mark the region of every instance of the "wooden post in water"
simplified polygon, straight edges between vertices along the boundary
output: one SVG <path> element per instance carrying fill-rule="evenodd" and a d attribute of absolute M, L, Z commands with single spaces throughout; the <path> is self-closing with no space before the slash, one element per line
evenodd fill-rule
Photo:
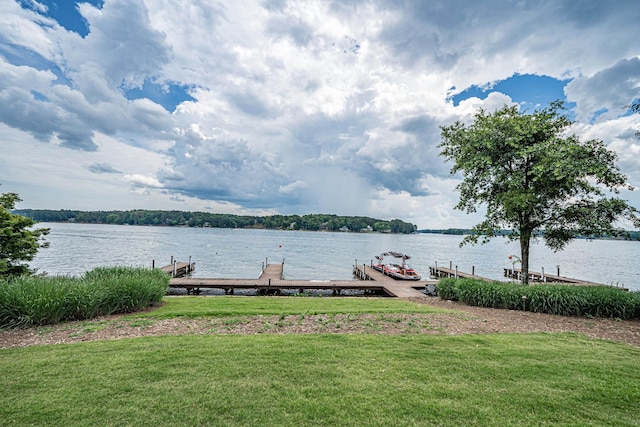
<path fill-rule="evenodd" d="M 170 262 L 171 265 L 174 264 L 174 258 L 172 254 Z"/>
<path fill-rule="evenodd" d="M 152 269 L 155 269 L 155 260 L 152 260 Z"/>
<path fill-rule="evenodd" d="M 449 268 L 449 270 L 452 270 L 452 261 L 450 261 Z"/>
<path fill-rule="evenodd" d="M 192 257 L 190 255 L 189 258 L 187 269 L 187 275 L 191 273 L 191 261 Z"/>
<path fill-rule="evenodd" d="M 173 260 L 173 256 L 172 258 L 173 268 L 173 276 L 171 277 L 176 277 L 177 273 L 177 261 Z"/>
<path fill-rule="evenodd" d="M 472 276 L 475 276 L 475 266 L 472 266 Z"/>
<path fill-rule="evenodd" d="M 455 276 L 454 276 L 457 280 L 458 276 L 458 267 L 456 264 L 455 269 Z"/>
<path fill-rule="evenodd" d="M 544 266 L 543 268 L 542 266 L 541 271 L 541 281 L 544 282 L 545 282 Z"/>

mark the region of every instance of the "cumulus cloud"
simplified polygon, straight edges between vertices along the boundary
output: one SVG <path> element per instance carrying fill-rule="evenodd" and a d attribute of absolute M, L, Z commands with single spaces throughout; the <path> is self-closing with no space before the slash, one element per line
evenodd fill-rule
<path fill-rule="evenodd" d="M 70 162 L 70 152 L 86 155 L 83 171 L 106 186 L 121 185 L 126 195 L 149 204 L 175 203 L 224 209 L 290 213 L 329 212 L 401 217 L 418 223 L 427 217 L 460 225 L 452 210 L 456 196 L 448 165 L 439 157 L 440 128 L 459 120 L 469 124 L 478 108 L 491 110 L 515 103 L 508 94 L 494 91 L 484 99 L 470 98 L 453 105 L 451 97 L 474 85 L 491 87 L 493 83 L 521 73 L 573 80 L 565 89 L 567 100 L 575 103 L 576 131 L 583 135 L 606 139 L 636 182 L 640 172 L 634 162 L 636 117 L 624 117 L 622 108 L 638 95 L 640 50 L 635 33 L 640 11 L 634 0 L 619 0 L 615 7 L 590 1 L 544 0 L 539 2 L 376 0 L 331 3 L 321 0 L 240 0 L 232 2 L 148 0 L 141 2 L 107 0 L 99 7 L 79 2 L 78 11 L 89 27 L 85 37 L 66 29 L 37 4 L 11 0 L 0 3 L 0 120 L 6 128 L 34 138 L 18 138 L 20 145 L 48 144 L 58 162 Z M 163 107 L 144 94 L 148 85 L 170 97 L 175 87 L 184 93 Z M 103 202 L 117 208 L 118 196 Z"/>
<path fill-rule="evenodd" d="M 640 56 L 621 60 L 609 67 L 603 69 L 591 76 L 584 76 L 577 78 L 568 84 L 565 89 L 568 101 L 576 102 L 576 111 L 578 120 L 585 121 L 602 121 L 618 117 L 623 114 L 634 99 L 640 98 Z"/>

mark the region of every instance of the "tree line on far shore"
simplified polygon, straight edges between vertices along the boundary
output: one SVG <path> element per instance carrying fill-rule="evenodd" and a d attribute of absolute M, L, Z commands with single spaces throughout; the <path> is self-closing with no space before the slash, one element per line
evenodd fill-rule
<path fill-rule="evenodd" d="M 446 229 L 421 229 L 417 231 L 418 233 L 431 234 L 459 235 L 462 236 L 476 234 L 478 233 L 472 229 L 452 228 Z M 604 239 L 627 240 L 640 240 L 640 231 L 628 231 L 624 236 L 606 236 L 608 235 L 600 236 L 585 236 L 579 235 L 575 238 L 588 239 Z M 505 236 L 513 234 L 513 230 L 501 230 L 496 232 L 496 235 Z M 538 231 L 533 234 L 537 238 L 543 238 L 543 231 Z"/>
<path fill-rule="evenodd" d="M 416 232 L 417 227 L 413 224 L 397 219 L 385 220 L 359 216 L 341 216 L 330 214 L 287 215 L 252 216 L 198 212 L 143 210 L 117 211 L 38 210 L 30 209 L 13 210 L 14 214 L 22 215 L 41 222 L 66 222 L 132 225 L 207 227 L 216 228 L 249 228 L 282 229 L 316 231 L 338 231 L 361 232 L 373 231 L 377 232 L 409 234 Z"/>

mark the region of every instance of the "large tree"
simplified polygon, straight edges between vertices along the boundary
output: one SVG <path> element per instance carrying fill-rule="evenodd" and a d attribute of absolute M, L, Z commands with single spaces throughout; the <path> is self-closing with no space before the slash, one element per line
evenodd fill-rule
<path fill-rule="evenodd" d="M 12 214 L 11 210 L 15 208 L 15 204 L 21 200 L 16 193 L 6 193 L 0 195 L 0 277 L 12 276 L 31 273 L 28 265 L 22 263 L 22 261 L 31 261 L 36 254 L 39 248 L 43 248 L 48 246 L 48 242 L 44 241 L 44 236 L 49 233 L 49 229 L 45 228 L 32 229 L 36 222 L 29 218 L 23 216 Z"/>
<path fill-rule="evenodd" d="M 506 237 L 519 241 L 521 250 L 522 284 L 528 284 L 530 242 L 538 236 L 542 236 L 547 246 L 556 251 L 560 250 L 572 239 L 579 236 L 619 236 L 625 234 L 618 221 L 631 221 L 626 224 L 640 227 L 638 211 L 616 196 L 623 189 L 631 190 L 626 177 L 615 164 L 618 157 L 599 140 L 582 141 L 576 136 L 568 132 L 572 122 L 563 113 L 563 104 L 557 100 L 545 108 L 529 114 L 521 113 L 518 106 L 504 107 L 492 113 L 481 110 L 476 114 L 474 122 L 468 126 L 459 122 L 447 127 L 441 127 L 441 155 L 454 163 L 450 174 L 462 173 L 462 182 L 456 187 L 460 192 L 460 199 L 456 208 L 473 214 L 480 205 L 486 206 L 485 220 L 473 227 L 473 233 L 465 238 L 461 244 L 486 242 L 493 237 L 504 234 L 501 230 L 510 230 Z"/>

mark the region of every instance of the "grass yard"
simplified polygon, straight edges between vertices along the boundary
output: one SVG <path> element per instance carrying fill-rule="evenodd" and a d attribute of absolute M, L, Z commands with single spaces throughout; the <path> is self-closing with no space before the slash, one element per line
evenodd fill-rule
<path fill-rule="evenodd" d="M 234 426 L 422 426 L 426 425 L 479 426 L 638 426 L 640 422 L 640 348 L 570 333 L 537 333 L 533 334 L 449 335 L 286 334 L 254 335 L 186 335 L 150 337 L 6 349 L 0 349 L 0 425 L 103 426 L 215 425 Z M 168 299 L 162 308 L 125 317 L 131 321 L 145 323 L 178 317 L 238 319 L 243 316 L 360 313 L 390 315 L 397 313 L 431 313 L 444 311 L 434 307 L 389 298 L 357 298 L 181 297 Z"/>
<path fill-rule="evenodd" d="M 238 316 L 315 314 L 373 314 L 396 313 L 427 313 L 446 312 L 447 310 L 403 300 L 388 298 L 342 298 L 320 297 L 274 297 L 216 296 L 215 298 L 197 297 L 172 297 L 164 298 L 164 306 L 145 312 L 138 313 L 131 316 L 157 319 L 183 317 Z"/>

